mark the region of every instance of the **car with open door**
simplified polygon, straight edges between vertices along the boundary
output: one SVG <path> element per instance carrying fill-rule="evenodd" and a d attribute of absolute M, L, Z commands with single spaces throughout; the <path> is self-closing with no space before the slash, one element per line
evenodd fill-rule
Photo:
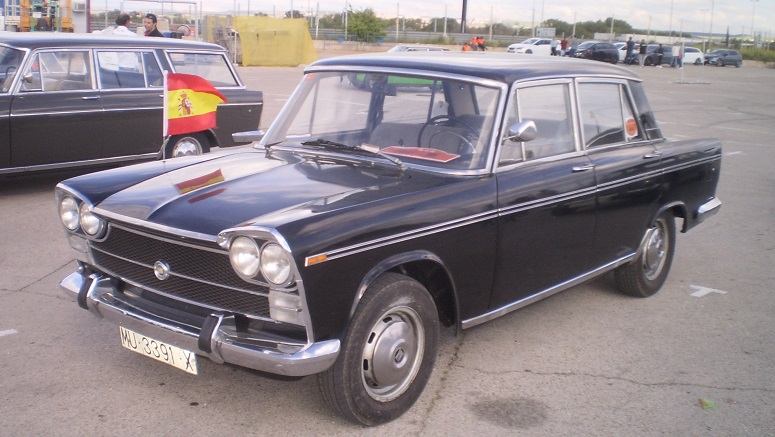
<path fill-rule="evenodd" d="M 38 32 L 26 33 L 0 32 L 0 175 L 79 167 L 112 165 L 150 159 L 208 152 L 211 148 L 235 146 L 232 133 L 257 129 L 263 105 L 262 91 L 247 90 L 222 47 L 204 42 L 169 38 L 155 38 Z M 164 71 L 197 75 L 209 81 L 227 100 L 216 108 L 217 127 L 169 137 L 164 151 L 163 122 Z"/>

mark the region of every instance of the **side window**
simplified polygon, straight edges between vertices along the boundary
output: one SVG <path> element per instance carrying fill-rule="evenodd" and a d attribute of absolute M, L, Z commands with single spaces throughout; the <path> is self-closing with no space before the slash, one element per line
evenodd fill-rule
<path fill-rule="evenodd" d="M 97 58 L 100 87 L 104 89 L 135 88 L 158 87 L 163 86 L 163 76 L 158 63 L 152 52 L 130 51 L 97 51 Z"/>
<path fill-rule="evenodd" d="M 60 91 L 92 89 L 91 70 L 89 51 L 63 51 L 61 52 L 42 52 L 34 55 L 31 62 L 26 69 L 23 75 L 24 79 L 21 91 L 25 92 L 34 91 Z"/>
<path fill-rule="evenodd" d="M 622 85 L 613 83 L 581 83 L 579 87 L 579 96 L 580 118 L 583 136 L 586 147 L 591 148 L 612 144 L 624 142 L 639 137 L 638 127 L 628 102 Z"/>
<path fill-rule="evenodd" d="M 533 121 L 536 126 L 537 134 L 535 139 L 522 143 L 515 143 L 509 140 L 505 140 L 501 150 L 500 165 L 506 165 L 517 161 L 543 158 L 575 151 L 575 146 L 572 123 L 569 83 L 560 83 L 518 88 L 507 118 L 506 129 L 520 122 L 527 121 Z M 504 132 L 504 139 L 509 135 Z"/>

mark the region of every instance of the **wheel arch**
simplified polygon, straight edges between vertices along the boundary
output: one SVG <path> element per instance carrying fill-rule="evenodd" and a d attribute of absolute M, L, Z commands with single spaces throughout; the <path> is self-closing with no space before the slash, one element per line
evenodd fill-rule
<path fill-rule="evenodd" d="M 685 233 L 687 230 L 687 208 L 686 204 L 680 201 L 676 201 L 661 206 L 650 219 L 649 226 L 653 226 L 656 221 L 663 213 L 668 211 L 672 213 L 673 217 L 683 219 L 680 228 L 682 233 Z"/>
<path fill-rule="evenodd" d="M 431 296 L 436 305 L 440 322 L 445 326 L 451 326 L 459 320 L 459 307 L 453 279 L 450 273 L 441 258 L 429 251 L 423 250 L 418 250 L 409 252 L 398 254 L 384 260 L 372 268 L 364 277 L 360 283 L 350 311 L 350 316 L 352 316 L 369 286 L 381 275 L 388 272 L 392 272 L 402 274 L 415 280 L 424 286 Z"/>

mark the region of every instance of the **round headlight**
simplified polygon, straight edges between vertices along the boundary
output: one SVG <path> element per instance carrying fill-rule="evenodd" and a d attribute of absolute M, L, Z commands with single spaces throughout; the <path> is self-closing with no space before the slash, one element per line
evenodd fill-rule
<path fill-rule="evenodd" d="M 59 212 L 61 221 L 66 228 L 71 231 L 77 231 L 79 224 L 79 210 L 77 202 L 73 198 L 68 196 L 61 199 L 59 206 Z"/>
<path fill-rule="evenodd" d="M 246 237 L 238 237 L 232 242 L 229 254 L 231 264 L 234 269 L 240 274 L 247 277 L 253 277 L 258 273 L 260 265 L 260 251 L 258 246 L 253 239 Z"/>
<path fill-rule="evenodd" d="M 287 252 L 281 248 L 278 244 L 270 243 L 263 248 L 261 256 L 261 271 L 266 280 L 278 285 L 284 285 L 290 279 L 291 273 L 291 261 Z"/>
<path fill-rule="evenodd" d="M 101 232 L 103 228 L 104 222 L 98 217 L 89 209 L 88 205 L 84 203 L 81 205 L 80 212 L 80 224 L 83 231 L 89 235 L 93 236 L 97 235 Z"/>

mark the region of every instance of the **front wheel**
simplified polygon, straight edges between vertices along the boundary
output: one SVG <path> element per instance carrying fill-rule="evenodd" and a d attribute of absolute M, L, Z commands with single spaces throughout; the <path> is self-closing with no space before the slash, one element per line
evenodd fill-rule
<path fill-rule="evenodd" d="M 653 225 L 646 232 L 642 241 L 638 257 L 631 263 L 620 267 L 615 270 L 615 277 L 618 288 L 625 294 L 636 297 L 648 297 L 653 295 L 662 287 L 669 273 L 675 248 L 675 221 L 673 215 L 668 211 L 659 216 Z"/>
<path fill-rule="evenodd" d="M 176 135 L 169 138 L 165 151 L 165 158 L 171 158 L 183 156 L 200 155 L 209 152 L 210 146 L 208 139 L 203 133 L 191 133 L 193 134 Z"/>
<path fill-rule="evenodd" d="M 719 67 L 723 67 L 724 65 L 724 64 L 723 60 L 719 58 L 718 60 L 717 58 L 716 65 Z"/>
<path fill-rule="evenodd" d="M 433 300 L 425 288 L 415 280 L 400 274 L 388 273 L 379 278 L 368 288 L 352 318 L 344 339 L 342 349 L 337 360 L 331 368 L 318 376 L 319 385 L 324 398 L 333 409 L 349 420 L 365 425 L 376 425 L 396 419 L 409 409 L 420 396 L 431 375 L 437 354 L 439 330 L 438 314 Z"/>

